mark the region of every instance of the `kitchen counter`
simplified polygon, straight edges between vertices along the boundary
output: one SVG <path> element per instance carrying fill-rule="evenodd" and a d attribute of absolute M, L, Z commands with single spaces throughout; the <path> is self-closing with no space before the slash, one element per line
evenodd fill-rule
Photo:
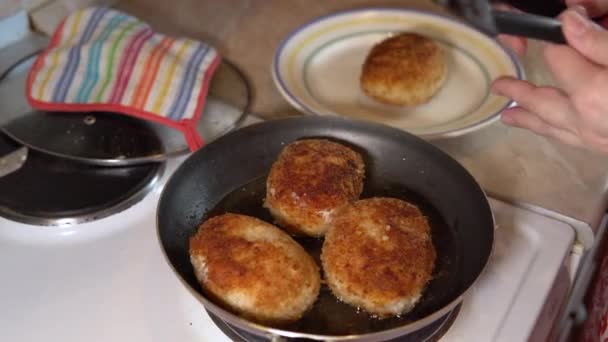
<path fill-rule="evenodd" d="M 526 131 L 507 127 L 498 122 L 490 126 L 466 136 L 432 142 L 461 162 L 476 178 L 490 194 L 498 198 L 539 209 L 548 215 L 561 217 L 577 228 L 579 241 L 589 247 L 607 204 L 606 192 L 608 184 L 608 157 L 555 143 Z M 175 0 L 171 1 L 153 0 L 124 0 L 115 2 L 115 7 L 147 21 L 158 30 L 170 34 L 187 36 L 207 41 L 218 47 L 224 56 L 242 68 L 253 85 L 254 96 L 253 111 L 268 119 L 299 114 L 281 96 L 272 82 L 270 67 L 273 55 L 280 40 L 297 27 L 313 18 L 339 10 L 371 6 L 404 7 L 443 11 L 428 1 L 418 0 L 382 1 L 346 0 L 341 1 L 279 0 L 256 1 L 252 0 Z M 533 42 L 524 61 L 529 78 L 537 83 L 552 84 L 552 79 L 540 60 L 539 44 Z M 49 33 L 57 21 L 57 9 L 51 8 L 52 18 L 40 11 L 33 16 L 34 26 Z"/>

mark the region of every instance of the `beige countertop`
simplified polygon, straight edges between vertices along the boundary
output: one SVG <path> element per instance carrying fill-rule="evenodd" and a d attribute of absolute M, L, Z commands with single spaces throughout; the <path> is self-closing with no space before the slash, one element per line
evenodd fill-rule
<path fill-rule="evenodd" d="M 123 0 L 116 2 L 115 6 L 148 22 L 158 30 L 170 34 L 187 36 L 207 41 L 219 48 L 223 55 L 241 67 L 253 85 L 254 96 L 253 111 L 266 118 L 274 118 L 298 113 L 284 100 L 276 89 L 271 78 L 270 67 L 273 55 L 280 41 L 290 32 L 302 24 L 316 17 L 339 10 L 373 6 L 386 6 L 441 10 L 428 1 L 420 0 L 381 1 L 347 0 L 336 1 L 310 0 L 218 0 Z M 522 130 L 509 128 L 498 122 L 490 126 L 468 135 L 434 142 L 437 146 L 451 154 L 468 169 L 491 195 L 514 202 L 541 207 L 573 219 L 579 229 L 596 230 L 606 205 L 606 192 L 608 184 L 608 157 L 555 143 Z M 539 45 L 533 43 L 524 61 L 529 78 L 537 83 L 551 83 L 551 79 L 540 58 Z M 33 18 L 35 26 L 44 31 L 50 31 L 58 20 L 55 14 L 52 18 L 38 12 Z M 579 239 L 589 241 L 589 237 L 579 235 Z M 50 8 L 49 13 L 57 13 L 57 8 Z"/>

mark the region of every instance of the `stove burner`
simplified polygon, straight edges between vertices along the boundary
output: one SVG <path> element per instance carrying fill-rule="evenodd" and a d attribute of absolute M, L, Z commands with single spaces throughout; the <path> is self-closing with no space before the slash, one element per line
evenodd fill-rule
<path fill-rule="evenodd" d="M 441 339 L 453 324 L 461 308 L 461 303 L 458 306 L 441 318 L 427 326 L 415 332 L 400 337 L 384 341 L 387 342 L 435 342 Z M 208 311 L 207 312 L 212 320 L 225 335 L 235 342 L 261 342 L 272 341 L 269 339 L 255 335 L 233 326 L 223 321 L 212 313 Z"/>
<path fill-rule="evenodd" d="M 67 225 L 96 220 L 124 210 L 141 200 L 153 187 L 164 169 L 164 163 L 151 163 L 134 166 L 114 167 L 102 167 L 84 164 L 30 150 L 26 161 L 19 169 L 0 178 L 0 216 L 27 224 L 48 225 Z M 22 146 L 14 142 L 0 133 L 0 158 Z"/>

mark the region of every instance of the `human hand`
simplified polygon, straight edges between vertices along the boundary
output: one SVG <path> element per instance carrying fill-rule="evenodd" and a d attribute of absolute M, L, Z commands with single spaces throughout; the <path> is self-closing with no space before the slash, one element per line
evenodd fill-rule
<path fill-rule="evenodd" d="M 539 134 L 553 138 L 568 144 L 587 147 L 608 154 L 608 31 L 591 21 L 582 7 L 566 10 L 560 17 L 568 45 L 545 44 L 543 51 L 545 60 L 560 87 L 538 87 L 528 82 L 511 78 L 502 78 L 495 81 L 492 88 L 494 93 L 512 98 L 519 106 L 505 110 L 502 114 L 502 121 L 509 125 L 529 129 Z M 567 2 L 586 2 L 583 0 L 572 0 Z"/>

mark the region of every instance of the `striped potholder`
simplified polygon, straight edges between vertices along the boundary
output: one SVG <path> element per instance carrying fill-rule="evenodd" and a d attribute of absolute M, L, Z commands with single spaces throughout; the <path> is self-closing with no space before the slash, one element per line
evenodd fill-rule
<path fill-rule="evenodd" d="M 126 114 L 162 123 L 182 131 L 191 149 L 196 150 L 204 143 L 195 128 L 204 104 L 209 81 L 220 59 L 216 49 L 204 43 L 187 38 L 175 38 L 154 32 L 149 25 L 133 17 L 112 9 L 95 7 L 80 10 L 66 17 L 56 30 L 48 47 L 36 60 L 28 76 L 26 93 L 29 102 L 35 108 L 48 111 L 106 111 Z"/>

